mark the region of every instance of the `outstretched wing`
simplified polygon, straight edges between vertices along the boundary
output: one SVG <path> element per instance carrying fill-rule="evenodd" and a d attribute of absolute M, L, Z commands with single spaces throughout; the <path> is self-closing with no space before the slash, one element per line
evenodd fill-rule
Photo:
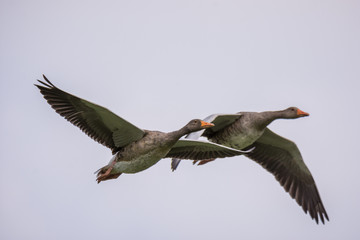
<path fill-rule="evenodd" d="M 314 180 L 309 170 L 303 160 L 300 152 L 295 143 L 278 135 L 266 128 L 264 134 L 251 146 L 256 148 L 246 156 L 257 162 L 274 175 L 277 180 L 284 188 L 297 202 L 303 209 L 305 213 L 309 212 L 310 216 L 318 223 L 319 217 L 324 224 L 324 216 L 328 221 L 329 219 L 322 202 Z"/>
<path fill-rule="evenodd" d="M 182 159 L 201 160 L 213 158 L 222 158 L 235 156 L 248 153 L 254 149 L 245 150 L 247 151 L 239 150 L 235 149 L 218 144 L 210 142 L 184 139 L 180 139 L 172 148 L 165 158 L 178 158 Z"/>
<path fill-rule="evenodd" d="M 189 134 L 184 138 L 186 139 L 191 139 L 196 140 L 200 138 L 202 136 L 207 136 L 211 135 L 215 132 L 219 131 L 224 128 L 236 121 L 236 120 L 240 118 L 241 114 L 240 113 L 238 114 L 213 114 L 203 119 L 206 122 L 210 122 L 214 124 L 215 126 L 211 128 L 205 129 L 195 132 L 193 132 Z M 173 158 L 171 163 L 171 167 L 173 171 L 177 168 L 181 160 L 181 159 L 177 158 Z M 198 160 L 200 159 L 195 159 Z"/>
<path fill-rule="evenodd" d="M 113 154 L 123 147 L 134 141 L 141 139 L 145 135 L 144 131 L 133 125 L 105 108 L 82 99 L 61 90 L 54 85 L 43 75 L 46 83 L 38 80 L 42 85 L 34 85 L 39 88 L 41 93 L 54 110 L 67 120 L 79 128 L 90 137 L 96 141 L 111 149 Z"/>

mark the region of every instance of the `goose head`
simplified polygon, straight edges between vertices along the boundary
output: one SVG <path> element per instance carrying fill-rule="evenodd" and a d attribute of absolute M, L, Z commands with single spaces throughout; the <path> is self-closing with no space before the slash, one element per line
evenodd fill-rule
<path fill-rule="evenodd" d="M 214 124 L 203 121 L 199 119 L 193 119 L 185 126 L 186 130 L 190 133 L 191 132 L 197 131 L 203 129 L 209 128 L 214 126 Z"/>
<path fill-rule="evenodd" d="M 286 109 L 283 112 L 283 117 L 286 118 L 293 119 L 303 117 L 309 116 L 309 113 L 303 111 L 296 107 L 290 107 Z"/>

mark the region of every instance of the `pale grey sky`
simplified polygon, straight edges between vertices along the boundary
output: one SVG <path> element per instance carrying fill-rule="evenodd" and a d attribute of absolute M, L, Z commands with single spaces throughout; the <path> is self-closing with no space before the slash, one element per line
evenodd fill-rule
<path fill-rule="evenodd" d="M 214 1 L 180 0 L 174 1 L 29 1 L 1 0 L 0 5 L 0 107 L 2 111 L 0 122 L 1 141 L 0 148 L 1 169 L 0 180 L 0 239 L 97 239 L 101 238 L 144 239 L 359 239 L 360 189 L 358 148 L 360 87 L 360 1 L 333 1 Z M 316 182 L 330 219 L 325 225 L 317 225 L 290 197 L 273 177 L 261 167 L 243 156 L 220 160 L 198 167 L 183 161 L 176 172 L 170 172 L 170 159 L 165 159 L 146 171 L 133 175 L 122 175 L 117 180 L 96 184 L 94 171 L 108 163 L 111 157 L 111 151 L 92 140 L 53 111 L 33 85 L 43 72 L 53 83 L 66 91 L 106 107 L 141 128 L 171 131 L 181 127 L 193 118 L 202 118 L 213 113 L 234 113 L 240 111 L 280 110 L 294 105 L 311 114 L 309 118 L 294 120 L 278 120 L 269 126 L 273 131 L 296 142 Z"/>

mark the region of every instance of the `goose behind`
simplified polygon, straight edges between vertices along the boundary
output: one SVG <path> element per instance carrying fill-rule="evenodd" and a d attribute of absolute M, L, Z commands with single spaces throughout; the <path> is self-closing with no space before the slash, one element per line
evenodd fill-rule
<path fill-rule="evenodd" d="M 240 150 L 246 150 L 250 148 L 255 148 L 246 156 L 258 163 L 267 170 L 274 175 L 276 179 L 290 195 L 303 209 L 305 213 L 309 212 L 310 216 L 318 223 L 319 219 L 324 223 L 325 219 L 329 219 L 312 175 L 305 163 L 298 148 L 294 142 L 278 135 L 270 130 L 267 126 L 276 119 L 294 119 L 309 116 L 309 114 L 295 107 L 291 107 L 284 110 L 278 111 L 254 112 L 240 112 L 236 114 L 213 114 L 203 120 L 216 124 L 214 128 L 203 130 L 199 132 L 189 134 L 186 138 L 197 139 L 201 136 L 207 137 L 210 141 Z M 173 159 L 172 164 L 172 170 L 176 169 L 180 161 L 179 159 Z M 213 161 L 215 158 L 199 161 L 200 165 Z"/>

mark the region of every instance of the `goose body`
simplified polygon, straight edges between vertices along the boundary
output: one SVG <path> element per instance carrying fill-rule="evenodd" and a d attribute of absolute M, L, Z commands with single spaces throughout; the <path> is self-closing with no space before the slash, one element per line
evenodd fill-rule
<path fill-rule="evenodd" d="M 117 152 L 112 159 L 109 164 L 111 164 L 114 160 L 116 163 L 113 170 L 114 172 L 131 173 L 136 173 L 144 170 L 154 165 L 169 152 L 174 143 L 170 142 L 159 141 L 159 139 L 163 139 L 167 137 L 166 133 L 151 131 L 147 131 L 146 135 L 136 143 L 132 143 L 121 151 Z"/>
<path fill-rule="evenodd" d="M 240 150 L 245 150 L 251 148 L 255 149 L 246 156 L 258 163 L 275 176 L 276 180 L 283 186 L 286 192 L 289 192 L 290 196 L 295 199 L 305 212 L 309 212 L 310 216 L 318 223 L 319 219 L 324 223 L 325 219 L 329 220 L 328 216 L 322 202 L 314 180 L 311 173 L 304 162 L 300 152 L 298 148 L 294 142 L 278 135 L 266 127 L 273 121 L 277 119 L 293 119 L 310 115 L 294 107 L 289 108 L 281 111 L 253 112 L 240 112 L 236 114 L 213 114 L 203 120 L 216 124 L 214 128 L 204 130 L 194 133 L 189 134 L 186 138 L 197 139 L 202 136 L 207 138 L 212 142 Z M 172 170 L 176 169 L 180 161 L 179 159 L 173 159 L 172 164 Z M 215 160 L 215 158 L 200 161 L 199 165 Z"/>
<path fill-rule="evenodd" d="M 172 132 L 166 133 L 155 131 L 144 130 L 137 127 L 105 108 L 77 97 L 59 89 L 54 85 L 44 76 L 45 82 L 38 80 L 42 85 L 36 85 L 44 97 L 54 110 L 70 122 L 81 129 L 85 133 L 96 141 L 111 149 L 114 155 L 108 164 L 97 171 L 97 181 L 99 182 L 111 179 L 115 179 L 123 173 L 136 173 L 144 170 L 156 164 L 160 159 L 168 157 L 174 157 L 184 159 L 202 160 L 210 157 L 220 158 L 238 155 L 249 152 L 223 146 L 215 143 L 192 140 L 178 140 L 185 135 L 203 129 L 212 127 L 215 125 L 198 119 L 194 119 L 180 129 Z"/>
<path fill-rule="evenodd" d="M 225 128 L 221 131 L 217 131 L 215 136 L 215 134 L 210 137 L 211 141 L 216 142 L 221 142 L 221 144 L 238 149 L 242 149 L 247 147 L 254 143 L 263 133 L 264 129 L 256 127 L 253 121 L 252 121 L 254 113 L 249 112 L 247 113 L 240 113 L 241 117 L 236 120 L 233 124 Z"/>

